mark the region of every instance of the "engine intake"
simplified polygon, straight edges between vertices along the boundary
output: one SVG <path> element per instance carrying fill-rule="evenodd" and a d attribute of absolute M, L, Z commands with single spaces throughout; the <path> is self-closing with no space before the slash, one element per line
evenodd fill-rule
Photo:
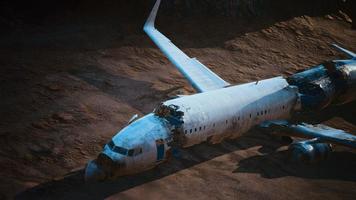
<path fill-rule="evenodd" d="M 315 139 L 307 140 L 299 142 L 294 143 L 289 146 L 289 150 L 291 154 L 291 159 L 295 162 L 297 162 L 307 164 L 311 164 L 320 162 L 326 159 L 331 151 L 332 151 L 332 148 L 330 144 L 320 142 L 316 137 Z"/>

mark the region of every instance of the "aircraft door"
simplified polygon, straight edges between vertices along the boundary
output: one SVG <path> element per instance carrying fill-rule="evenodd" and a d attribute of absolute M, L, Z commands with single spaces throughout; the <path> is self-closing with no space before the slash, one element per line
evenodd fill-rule
<path fill-rule="evenodd" d="M 164 140 L 162 139 L 158 139 L 160 140 L 156 140 L 156 144 L 157 152 L 156 162 L 160 162 L 164 159 L 165 153 L 165 147 Z"/>
<path fill-rule="evenodd" d="M 129 155 L 133 160 L 134 165 L 139 168 L 141 168 L 145 166 L 144 153 L 143 155 L 142 148 L 140 147 L 133 149 L 129 151 Z"/>

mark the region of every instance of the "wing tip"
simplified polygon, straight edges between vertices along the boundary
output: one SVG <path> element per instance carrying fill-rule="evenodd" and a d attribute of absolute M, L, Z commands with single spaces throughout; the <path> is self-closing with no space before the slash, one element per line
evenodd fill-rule
<path fill-rule="evenodd" d="M 143 28 L 146 32 L 146 29 L 150 28 L 154 28 L 155 26 L 155 22 L 158 10 L 159 10 L 159 5 L 160 7 L 161 0 L 157 0 L 155 4 L 150 13 L 149 17 L 148 17 L 144 26 Z"/>

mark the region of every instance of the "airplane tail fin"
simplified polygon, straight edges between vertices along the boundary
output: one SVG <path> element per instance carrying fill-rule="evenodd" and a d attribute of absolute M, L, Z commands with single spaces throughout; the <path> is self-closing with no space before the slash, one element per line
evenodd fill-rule
<path fill-rule="evenodd" d="M 332 44 L 332 46 L 336 48 L 338 50 L 346 54 L 352 58 L 350 59 L 356 60 L 356 54 L 350 51 L 339 46 L 335 44 Z"/>

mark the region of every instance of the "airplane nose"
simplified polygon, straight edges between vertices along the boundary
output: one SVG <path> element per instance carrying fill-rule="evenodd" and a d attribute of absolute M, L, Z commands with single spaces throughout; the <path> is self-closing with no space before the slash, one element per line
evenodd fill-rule
<path fill-rule="evenodd" d="M 87 165 L 85 171 L 85 177 L 84 177 L 86 182 L 98 181 L 103 180 L 106 178 L 106 175 L 104 171 L 100 165 L 94 160 L 91 160 Z"/>
<path fill-rule="evenodd" d="M 100 153 L 97 159 L 95 160 L 90 161 L 87 165 L 85 172 L 85 181 L 104 181 L 104 180 L 113 178 L 120 175 L 125 172 L 124 167 L 125 169 L 125 163 L 121 160 L 116 158 L 115 162 L 107 155 L 104 153 Z"/>

